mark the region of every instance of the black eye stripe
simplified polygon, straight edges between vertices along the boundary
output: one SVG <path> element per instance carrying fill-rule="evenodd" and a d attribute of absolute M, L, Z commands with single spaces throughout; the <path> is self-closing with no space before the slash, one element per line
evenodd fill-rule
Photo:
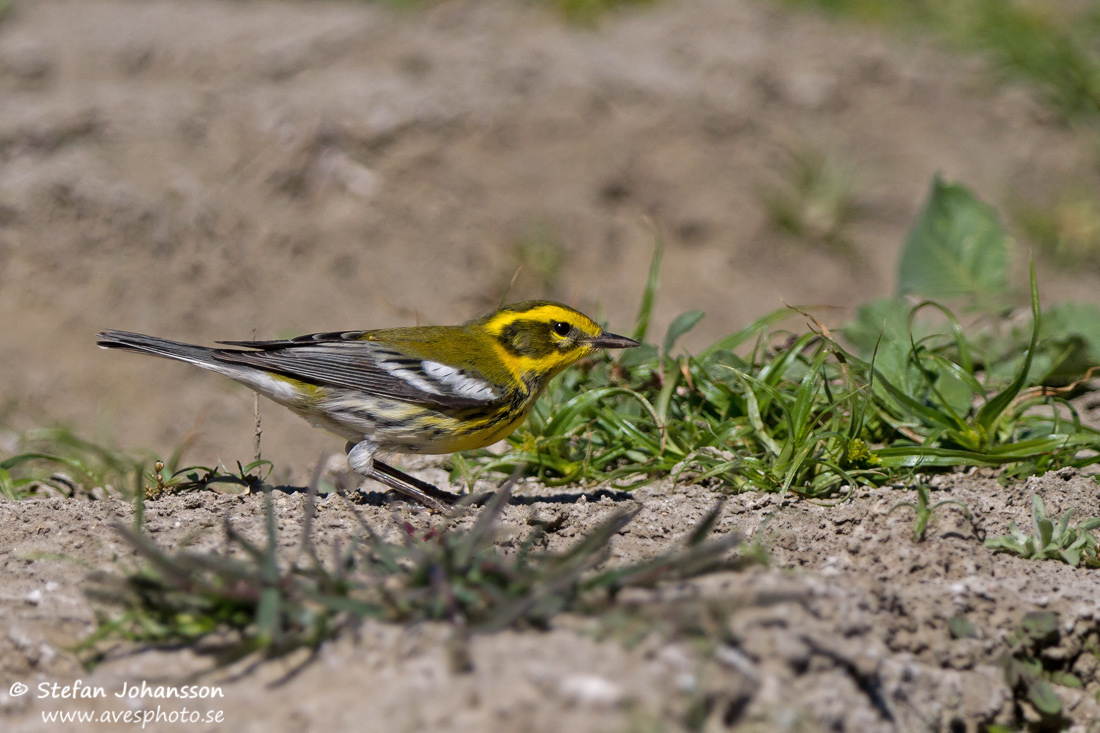
<path fill-rule="evenodd" d="M 518 319 L 502 327 L 496 339 L 510 354 L 538 359 L 566 352 L 571 352 L 580 347 L 575 337 L 580 334 L 580 330 L 570 322 L 552 319 L 541 320 L 529 319 Z"/>

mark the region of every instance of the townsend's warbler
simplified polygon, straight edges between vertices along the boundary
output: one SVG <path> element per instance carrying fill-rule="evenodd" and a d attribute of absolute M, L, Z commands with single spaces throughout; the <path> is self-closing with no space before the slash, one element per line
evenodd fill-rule
<path fill-rule="evenodd" d="M 286 406 L 313 423 L 347 439 L 348 463 L 357 473 L 379 481 L 434 509 L 441 510 L 457 498 L 375 459 L 376 452 L 448 453 L 482 447 L 503 439 L 519 426 L 553 376 L 579 359 L 600 349 L 634 347 L 637 341 L 603 331 L 592 319 L 567 306 L 547 301 L 528 301 L 510 305 L 457 326 L 435 326 L 320 333 L 279 341 L 218 341 L 245 349 L 206 348 L 133 333 L 109 330 L 97 334 L 97 345 L 181 360 L 223 374 Z"/>

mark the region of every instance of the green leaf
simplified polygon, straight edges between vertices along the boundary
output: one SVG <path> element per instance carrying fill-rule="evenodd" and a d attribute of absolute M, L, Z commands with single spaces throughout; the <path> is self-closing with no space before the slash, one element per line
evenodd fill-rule
<path fill-rule="evenodd" d="M 1073 507 L 1065 511 L 1060 517 L 1056 528 L 1053 537 L 1056 542 L 1061 541 L 1065 535 L 1069 526 L 1069 522 L 1074 512 Z"/>
<path fill-rule="evenodd" d="M 666 357 L 670 354 L 677 341 L 685 334 L 692 330 L 705 315 L 704 311 L 698 310 L 692 310 L 680 314 L 673 320 L 668 329 L 663 342 L 662 352 Z"/>
<path fill-rule="evenodd" d="M 978 634 L 977 629 L 974 625 L 965 615 L 958 614 L 950 618 L 948 625 L 953 638 L 958 639 L 973 638 L 977 638 Z"/>
<path fill-rule="evenodd" d="M 9 470 L 25 462 L 37 460 L 56 463 L 76 470 L 85 471 L 83 464 L 77 460 L 55 455 L 43 453 L 25 453 L 10 457 L 0 463 L 0 469 Z"/>
<path fill-rule="evenodd" d="M 1044 385 L 1057 386 L 1065 386 L 1081 378 L 1096 362 L 1088 357 L 1088 344 L 1085 339 L 1075 334 L 1062 339 L 1045 342 L 1043 351 L 1037 357 L 1032 372 L 1038 374 L 1037 382 Z"/>
<path fill-rule="evenodd" d="M 1026 549 L 1022 544 L 1010 536 L 1005 535 L 987 538 L 984 542 L 984 546 L 988 549 L 996 551 L 1002 551 L 1026 557 L 1025 553 Z"/>
<path fill-rule="evenodd" d="M 970 406 L 975 394 L 971 380 L 962 370 L 946 368 L 938 374 L 935 384 L 935 394 L 942 399 L 944 406 L 956 415 L 965 415 Z"/>
<path fill-rule="evenodd" d="M 1037 494 L 1032 494 L 1032 516 L 1036 539 L 1040 548 L 1045 548 L 1051 541 L 1053 533 L 1053 524 L 1050 520 L 1046 518 L 1043 501 Z"/>
<path fill-rule="evenodd" d="M 1002 228 L 995 211 L 977 198 L 962 185 L 946 183 L 936 175 L 933 181 L 928 199 L 906 242 L 899 267 L 898 295 L 913 292 L 935 298 L 950 298 L 962 296 L 986 298 L 1004 293 L 1007 289 L 1007 266 L 1011 239 Z"/>
<path fill-rule="evenodd" d="M 9 500 L 18 500 L 19 496 L 16 491 L 16 483 L 8 471 L 0 466 L 0 495 Z"/>
<path fill-rule="evenodd" d="M 1075 548 L 1071 548 L 1060 550 L 1059 554 L 1066 563 L 1074 567 L 1078 567 L 1080 565 L 1081 557 L 1081 553 L 1080 549 Z"/>
<path fill-rule="evenodd" d="M 1025 614 L 1022 623 L 1025 630 L 1032 639 L 1039 640 L 1049 639 L 1056 636 L 1058 624 L 1058 615 L 1050 611 L 1033 611 Z"/>
<path fill-rule="evenodd" d="M 1083 684 L 1081 679 L 1075 675 L 1071 673 L 1056 671 L 1050 672 L 1050 678 L 1053 683 L 1067 687 L 1078 689 L 1082 688 Z"/>
<path fill-rule="evenodd" d="M 1086 353 L 1086 358 L 1089 364 L 1100 364 L 1100 307 L 1092 303 L 1061 303 L 1048 308 L 1045 313 L 1041 330 L 1041 338 L 1059 342 L 1069 342 L 1075 339 L 1079 342 Z"/>
<path fill-rule="evenodd" d="M 1061 712 L 1062 704 L 1061 700 L 1044 678 L 1027 678 L 1026 685 L 1028 698 L 1041 713 L 1050 716 L 1056 716 Z"/>
<path fill-rule="evenodd" d="M 895 343 L 900 344 L 908 351 L 907 346 L 910 337 L 909 318 L 912 309 L 910 305 L 903 300 L 895 298 L 878 298 L 858 307 L 855 321 L 845 325 L 843 332 L 845 339 L 858 349 L 860 354 L 867 356 L 873 352 L 877 343 L 884 345 Z M 919 340 L 922 334 L 913 334 Z M 882 369 L 882 364 L 875 363 Z"/>
<path fill-rule="evenodd" d="M 658 358 L 658 350 L 652 345 L 643 343 L 640 347 L 632 348 L 623 350 L 618 363 L 629 369 L 654 361 Z"/>

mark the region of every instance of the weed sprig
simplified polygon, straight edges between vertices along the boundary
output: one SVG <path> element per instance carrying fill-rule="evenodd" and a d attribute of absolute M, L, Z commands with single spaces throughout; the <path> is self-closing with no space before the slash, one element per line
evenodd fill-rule
<path fill-rule="evenodd" d="M 984 543 L 987 548 L 1016 555 L 1028 559 L 1059 559 L 1077 568 L 1083 563 L 1088 567 L 1100 567 L 1100 557 L 1097 550 L 1097 538 L 1092 532 L 1100 528 L 1100 518 L 1093 517 L 1071 526 L 1070 521 L 1074 512 L 1072 508 L 1066 510 L 1056 522 L 1046 517 L 1043 501 L 1037 494 L 1032 494 L 1032 517 L 1034 534 L 1025 534 L 1014 522 L 1010 523 L 1010 534 L 987 538 Z"/>
<path fill-rule="evenodd" d="M 896 504 L 887 512 L 887 517 L 899 509 L 906 508 L 913 509 L 915 516 L 912 538 L 915 543 L 923 541 L 927 528 L 935 512 L 942 507 L 954 505 L 962 511 L 967 519 L 971 518 L 969 509 L 964 502 L 953 499 L 942 500 L 933 504 L 930 498 L 930 490 L 927 484 L 919 483 L 915 486 L 916 502 L 900 502 Z"/>

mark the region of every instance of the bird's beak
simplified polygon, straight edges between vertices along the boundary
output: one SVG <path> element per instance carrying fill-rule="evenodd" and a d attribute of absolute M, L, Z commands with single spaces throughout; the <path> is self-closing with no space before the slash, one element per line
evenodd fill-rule
<path fill-rule="evenodd" d="M 588 340 L 588 344 L 593 348 L 606 349 L 610 349 L 627 348 L 640 346 L 640 343 L 630 338 L 610 333 L 605 332 Z"/>

